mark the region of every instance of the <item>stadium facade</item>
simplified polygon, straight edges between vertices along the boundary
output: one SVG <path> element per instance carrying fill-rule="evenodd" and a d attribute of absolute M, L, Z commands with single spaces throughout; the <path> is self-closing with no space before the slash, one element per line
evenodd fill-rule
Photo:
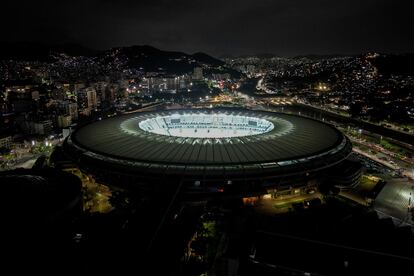
<path fill-rule="evenodd" d="M 288 114 L 240 109 L 222 109 L 170 110 L 138 113 L 115 117 L 92 123 L 77 129 L 67 139 L 64 144 L 64 152 L 81 168 L 114 185 L 134 189 L 156 190 L 163 189 L 178 182 L 188 194 L 208 194 L 224 192 L 245 194 L 266 191 L 298 191 L 303 192 L 313 189 L 331 167 L 341 164 L 351 154 L 352 146 L 348 138 L 333 126 L 308 118 Z"/>

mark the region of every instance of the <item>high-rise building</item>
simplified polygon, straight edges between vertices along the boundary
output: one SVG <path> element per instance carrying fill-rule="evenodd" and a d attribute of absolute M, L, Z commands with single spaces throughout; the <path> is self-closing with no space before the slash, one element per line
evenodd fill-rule
<path fill-rule="evenodd" d="M 149 87 L 148 87 L 150 91 L 163 92 L 176 92 L 178 84 L 178 79 L 175 77 L 150 77 L 148 83 Z"/>
<path fill-rule="evenodd" d="M 18 113 L 23 112 L 28 112 L 32 111 L 33 107 L 33 100 L 32 93 L 30 90 L 26 90 L 22 89 L 23 90 L 17 90 L 8 92 L 7 97 L 8 102 L 11 104 L 12 108 L 13 111 Z"/>
<path fill-rule="evenodd" d="M 72 121 L 78 119 L 78 105 L 74 102 L 69 102 L 67 106 L 67 114 L 71 116 Z"/>
<path fill-rule="evenodd" d="M 33 122 L 33 128 L 32 130 L 34 134 L 46 135 L 51 133 L 53 130 L 53 122 L 50 120 L 45 120 L 43 121 L 37 122 Z"/>
<path fill-rule="evenodd" d="M 228 73 L 219 73 L 217 74 L 212 74 L 213 79 L 218 81 L 230 79 L 230 74 Z"/>
<path fill-rule="evenodd" d="M 85 90 L 82 90 L 77 93 L 77 100 L 78 110 L 81 112 L 86 109 L 88 108 L 88 101 L 87 94 Z"/>
<path fill-rule="evenodd" d="M 78 92 L 85 88 L 85 84 L 83 83 L 75 83 L 74 85 L 73 83 L 73 88 L 74 92 Z"/>
<path fill-rule="evenodd" d="M 60 117 L 59 115 L 57 119 L 58 127 L 61 128 L 66 128 L 70 126 L 72 122 L 72 119 L 70 115 L 60 115 Z"/>
<path fill-rule="evenodd" d="M 78 118 L 78 106 L 76 102 L 72 102 L 67 100 L 65 101 L 63 101 L 59 102 L 59 115 L 70 115 L 72 120 L 77 120 Z"/>
<path fill-rule="evenodd" d="M 195 67 L 193 73 L 193 79 L 196 80 L 202 80 L 203 78 L 203 69 L 200 67 Z"/>
<path fill-rule="evenodd" d="M 106 97 L 105 92 L 107 87 L 107 83 L 102 81 L 100 82 L 98 82 L 94 83 L 93 87 L 95 88 L 97 96 L 97 99 L 98 103 L 101 103 L 105 101 Z"/>
<path fill-rule="evenodd" d="M 83 114 L 88 115 L 97 107 L 97 100 L 96 93 L 95 89 L 90 87 L 91 88 L 84 89 L 78 92 L 77 95 L 77 100 L 78 108 L 79 112 Z"/>
<path fill-rule="evenodd" d="M 97 106 L 97 97 L 96 90 L 94 88 L 90 87 L 86 89 L 87 96 L 88 108 L 93 109 L 95 109 Z"/>

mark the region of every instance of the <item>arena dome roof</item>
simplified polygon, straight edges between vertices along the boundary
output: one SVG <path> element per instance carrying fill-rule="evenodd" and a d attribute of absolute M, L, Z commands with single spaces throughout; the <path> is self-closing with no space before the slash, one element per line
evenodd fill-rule
<path fill-rule="evenodd" d="M 130 114 L 99 121 L 79 128 L 68 138 L 67 143 L 89 158 L 148 171 L 161 169 L 195 171 L 206 170 L 219 172 L 226 170 L 278 169 L 295 166 L 304 170 L 331 165 L 343 160 L 351 150 L 350 142 L 342 133 L 332 126 L 309 118 L 281 113 L 232 109 L 196 109 L 192 110 L 171 110 Z"/>

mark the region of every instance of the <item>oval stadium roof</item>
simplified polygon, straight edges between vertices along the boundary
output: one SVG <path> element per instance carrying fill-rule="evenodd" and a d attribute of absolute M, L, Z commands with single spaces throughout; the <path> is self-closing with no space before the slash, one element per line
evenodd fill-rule
<path fill-rule="evenodd" d="M 327 163 L 337 162 L 350 152 L 350 144 L 347 138 L 334 127 L 312 119 L 287 114 L 259 111 L 224 109 L 196 109 L 194 110 L 172 110 L 138 113 L 115 117 L 93 123 L 77 129 L 69 138 L 66 143 L 90 158 L 108 161 L 107 162 L 148 169 L 163 167 L 196 170 L 204 169 L 215 170 L 228 170 L 235 167 L 249 168 L 247 167 L 276 168 L 293 165 L 311 163 L 317 160 L 334 157 L 337 153 L 341 153 L 341 157 L 335 158 Z M 248 136 L 227 138 L 189 138 L 163 135 L 149 132 L 140 128 L 139 123 L 145 120 L 159 116 L 168 116 L 176 113 L 181 114 L 197 113 L 214 114 L 223 114 L 261 118 L 273 123 L 274 127 L 271 131 L 260 134 Z"/>

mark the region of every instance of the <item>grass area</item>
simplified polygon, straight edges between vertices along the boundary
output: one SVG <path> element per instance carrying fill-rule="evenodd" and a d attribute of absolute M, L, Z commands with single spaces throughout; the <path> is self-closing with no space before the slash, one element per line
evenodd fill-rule
<path fill-rule="evenodd" d="M 281 202 L 276 202 L 274 205 L 274 207 L 279 209 L 282 208 L 286 208 L 291 207 L 292 204 L 303 202 L 305 200 L 302 198 L 297 198 L 299 199 L 295 199 L 287 200 L 289 201 L 284 200 Z"/>
<path fill-rule="evenodd" d="M 112 192 L 108 186 L 99 183 L 95 181 L 95 180 L 92 176 L 84 174 L 80 170 L 76 169 L 72 169 L 68 171 L 80 178 L 82 182 L 83 192 L 83 201 L 84 211 L 92 213 L 107 213 L 113 210 L 113 207 L 110 202 L 110 199 L 112 195 Z"/>
<path fill-rule="evenodd" d="M 381 179 L 379 177 L 371 175 L 364 175 L 361 177 L 361 181 L 359 185 L 361 191 L 362 190 L 367 191 L 372 191 L 370 190 L 374 189 L 377 184 Z"/>
<path fill-rule="evenodd" d="M 368 147 L 364 145 L 360 144 L 353 143 L 355 144 L 353 145 L 354 147 L 359 149 L 365 152 L 370 152 L 371 149 Z"/>
<path fill-rule="evenodd" d="M 398 148 L 391 143 L 385 139 L 382 139 L 380 143 L 381 146 L 386 149 L 392 151 L 396 151 Z"/>
<path fill-rule="evenodd" d="M 185 257 L 183 260 L 185 264 L 183 270 L 192 271 L 191 275 L 206 275 L 209 268 L 213 265 L 214 261 L 219 249 L 222 236 L 223 236 L 223 231 L 220 227 L 220 223 L 216 219 L 207 218 L 202 216 L 200 219 L 198 229 L 196 233 L 193 237 L 190 243 L 191 250 L 187 252 Z M 185 275 L 189 275 L 191 274 L 182 274 Z"/>
<path fill-rule="evenodd" d="M 412 155 L 411 151 L 410 151 L 391 141 L 385 138 L 374 137 L 369 135 L 364 135 L 366 134 L 359 135 L 355 130 L 351 129 L 352 130 L 342 129 L 345 133 L 351 137 L 357 138 L 361 138 L 367 142 L 376 145 L 380 147 L 379 150 L 383 149 L 391 152 L 396 155 L 395 156 L 396 158 L 401 159 L 406 156 L 410 157 Z M 374 154 L 378 153 L 370 148 L 358 143 L 357 145 L 360 149 L 364 151 L 368 151 L 368 150 Z"/>
<path fill-rule="evenodd" d="M 373 175 L 363 175 L 361 178 L 360 184 L 358 185 L 357 192 L 360 195 L 365 197 L 368 196 L 368 197 L 372 196 L 377 186 L 382 180 L 381 178 Z"/>
<path fill-rule="evenodd" d="M 291 207 L 292 203 L 283 203 L 281 204 L 276 204 L 273 206 L 277 209 L 282 209 Z"/>
<path fill-rule="evenodd" d="M 301 203 L 303 203 L 307 200 L 314 199 L 314 197 L 307 197 L 301 196 L 297 198 L 286 199 L 282 199 L 278 202 L 275 202 L 273 205 L 274 208 L 278 209 L 289 208 L 293 207 L 293 205 Z"/>
<path fill-rule="evenodd" d="M 84 205 L 84 209 L 92 213 L 98 212 L 101 213 L 106 213 L 110 212 L 113 208 L 109 200 L 111 196 L 111 190 L 106 186 L 98 183 L 92 180 L 84 186 L 85 190 L 84 197 L 85 200 Z"/>

